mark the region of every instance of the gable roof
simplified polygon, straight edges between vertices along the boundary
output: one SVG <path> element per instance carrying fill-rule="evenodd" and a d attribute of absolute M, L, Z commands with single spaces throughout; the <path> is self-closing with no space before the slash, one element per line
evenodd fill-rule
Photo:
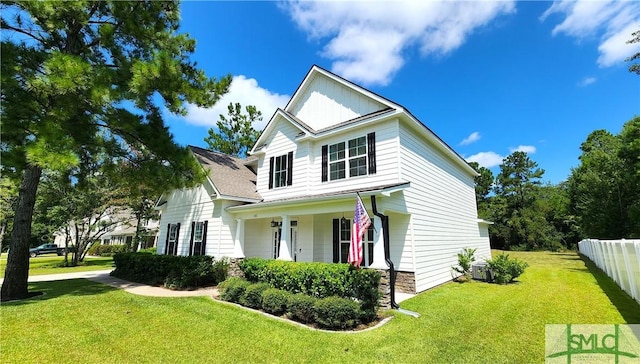
<path fill-rule="evenodd" d="M 335 132 L 340 132 L 345 128 L 358 124 L 371 122 L 394 115 L 408 121 L 416 130 L 420 132 L 444 154 L 474 177 L 479 174 L 458 153 L 428 127 L 418 119 L 405 107 L 337 75 L 317 65 L 313 65 L 283 110 L 278 108 L 259 136 L 250 154 L 260 151 L 264 145 L 264 141 L 274 128 L 275 120 L 281 117 L 297 127 L 309 137 L 316 138 Z M 319 75 L 323 76 L 370 99 L 383 106 L 376 111 L 317 130 L 312 129 L 309 125 L 292 113 L 302 96 Z"/>
<path fill-rule="evenodd" d="M 253 202 L 261 201 L 262 197 L 257 193 L 256 186 L 256 174 L 245 165 L 246 161 L 226 154 L 211 151 L 195 146 L 188 146 L 199 162 L 208 172 L 208 177 L 217 193 L 222 197 L 229 199 Z"/>

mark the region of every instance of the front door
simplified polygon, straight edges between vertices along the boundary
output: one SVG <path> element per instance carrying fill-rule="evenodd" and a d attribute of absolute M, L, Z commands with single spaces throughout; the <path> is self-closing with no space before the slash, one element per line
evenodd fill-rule
<path fill-rule="evenodd" d="M 292 221 L 291 224 L 290 232 L 291 246 L 291 250 L 293 257 L 293 261 L 297 261 L 298 254 L 299 252 L 297 247 L 298 235 L 297 221 Z"/>
<path fill-rule="evenodd" d="M 281 228 L 277 226 L 277 228 L 272 229 L 272 243 L 273 241 L 272 248 L 273 246 L 272 251 L 273 259 L 277 259 L 279 255 L 280 245 Z"/>

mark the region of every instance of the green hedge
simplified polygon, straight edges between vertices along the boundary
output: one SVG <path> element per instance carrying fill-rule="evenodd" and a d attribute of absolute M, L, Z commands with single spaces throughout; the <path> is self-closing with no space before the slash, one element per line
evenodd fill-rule
<path fill-rule="evenodd" d="M 284 290 L 273 288 L 269 288 L 262 293 L 262 307 L 264 311 L 276 315 L 280 315 L 284 314 L 287 310 L 287 302 L 289 298 L 292 294 Z"/>
<path fill-rule="evenodd" d="M 230 277 L 218 286 L 220 293 L 220 299 L 230 302 L 239 303 L 245 292 L 247 287 L 251 286 L 251 283 L 242 278 L 236 277 Z"/>
<path fill-rule="evenodd" d="M 262 295 L 264 291 L 271 287 L 266 283 L 254 283 L 246 287 L 244 294 L 240 298 L 239 303 L 247 307 L 254 308 L 258 309 L 262 307 Z"/>
<path fill-rule="evenodd" d="M 184 289 L 215 285 L 226 279 L 229 264 L 226 259 L 215 261 L 211 256 L 184 256 L 154 255 L 147 253 L 119 253 L 114 255 L 115 270 L 110 275 L 131 281 L 153 285 L 161 285 L 174 289 Z"/>
<path fill-rule="evenodd" d="M 112 256 L 118 253 L 122 253 L 126 252 L 127 246 L 123 244 L 119 245 L 104 245 L 97 242 L 90 247 L 87 254 L 94 256 Z"/>
<path fill-rule="evenodd" d="M 287 310 L 291 315 L 293 319 L 306 323 L 315 322 L 315 316 L 314 305 L 318 299 L 301 293 L 297 293 L 290 296 L 287 302 Z"/>
<path fill-rule="evenodd" d="M 302 293 L 317 298 L 323 298 L 335 296 L 350 299 L 354 299 L 360 303 L 361 320 L 366 322 L 375 318 L 381 295 L 379 291 L 380 273 L 370 269 L 357 269 L 348 264 L 294 262 L 259 258 L 247 258 L 240 262 L 239 266 L 248 280 L 254 282 L 264 282 L 275 288 L 281 289 L 293 293 Z"/>
<path fill-rule="evenodd" d="M 230 277 L 219 285 L 221 299 L 230 302 L 253 308 L 261 308 L 266 312 L 279 316 L 286 314 L 292 319 L 305 323 L 316 323 L 322 327 L 332 329 L 344 329 L 353 327 L 362 322 L 370 322 L 375 316 L 371 317 L 362 314 L 361 306 L 356 300 L 334 296 L 320 299 L 301 293 L 293 294 L 287 291 L 270 287 L 265 283 L 252 283 L 243 278 L 237 277 Z"/>
<path fill-rule="evenodd" d="M 356 326 L 360 317 L 360 309 L 358 303 L 350 299 L 333 296 L 317 300 L 314 305 L 314 309 L 316 321 L 320 326 L 335 329 L 343 329 Z"/>

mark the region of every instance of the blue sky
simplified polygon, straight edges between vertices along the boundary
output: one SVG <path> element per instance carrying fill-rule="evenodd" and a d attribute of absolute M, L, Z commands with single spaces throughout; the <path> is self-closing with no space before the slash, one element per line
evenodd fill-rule
<path fill-rule="evenodd" d="M 253 126 L 260 130 L 278 107 L 283 107 L 313 64 L 319 65 L 404 106 L 467 160 L 475 160 L 497 172 L 501 159 L 515 150 L 523 150 L 546 171 L 543 180 L 557 183 L 567 178 L 571 167 L 578 166 L 579 146 L 594 129 L 605 129 L 617 134 L 625 122 L 640 113 L 640 76 L 628 72 L 626 57 L 640 50 L 639 45 L 626 44 L 633 31 L 640 30 L 640 2 L 600 1 L 538 2 L 437 2 L 403 1 L 370 3 L 361 1 L 343 2 L 209 2 L 191 1 L 182 3 L 182 31 L 190 34 L 197 42 L 194 60 L 210 76 L 234 75 L 231 91 L 213 108 L 206 110 L 190 106 L 188 116 L 167 118 L 177 143 L 207 147 L 203 139 L 230 102 L 255 105 L 265 115 L 262 125 Z"/>

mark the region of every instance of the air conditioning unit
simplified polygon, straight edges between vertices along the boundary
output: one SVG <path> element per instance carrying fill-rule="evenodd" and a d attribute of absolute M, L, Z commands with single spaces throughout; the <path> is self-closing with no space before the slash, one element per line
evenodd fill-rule
<path fill-rule="evenodd" d="M 484 281 L 491 280 L 491 272 L 484 261 L 480 261 L 482 262 L 477 262 L 473 264 L 472 265 L 472 278 L 478 280 Z"/>

